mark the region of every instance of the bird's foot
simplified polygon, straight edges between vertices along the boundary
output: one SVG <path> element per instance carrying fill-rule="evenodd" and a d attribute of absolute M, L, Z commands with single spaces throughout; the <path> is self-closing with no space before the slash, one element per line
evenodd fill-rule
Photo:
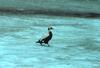
<path fill-rule="evenodd" d="M 49 43 L 48 45 L 47 43 L 48 47 L 50 47 Z"/>

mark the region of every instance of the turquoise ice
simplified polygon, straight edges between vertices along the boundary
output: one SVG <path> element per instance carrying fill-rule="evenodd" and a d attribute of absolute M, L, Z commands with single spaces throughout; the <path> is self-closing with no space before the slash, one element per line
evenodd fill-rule
<path fill-rule="evenodd" d="M 99 68 L 100 66 L 100 40 L 99 36 L 100 32 L 99 30 L 100 26 L 100 21 L 99 17 L 98 19 L 78 18 L 74 17 L 58 17 L 52 16 L 34 15 L 30 16 L 20 15 L 1 15 L 0 18 L 0 67 L 3 68 L 56 68 L 54 67 L 59 68 Z M 47 33 L 47 29 L 48 25 L 53 25 L 54 28 L 53 33 L 54 34 L 53 38 L 50 42 L 51 47 L 41 46 L 40 45 L 35 43 L 39 38 Z"/>

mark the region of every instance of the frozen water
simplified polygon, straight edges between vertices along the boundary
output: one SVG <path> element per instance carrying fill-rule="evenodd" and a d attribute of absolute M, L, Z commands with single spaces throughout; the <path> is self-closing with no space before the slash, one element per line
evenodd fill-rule
<path fill-rule="evenodd" d="M 34 15 L 0 15 L 0 68 L 100 68 L 100 37 L 99 39 L 100 33 L 100 19 L 79 18 L 73 17 L 58 17 L 52 16 Z M 43 46 L 39 46 L 39 44 L 34 43 L 42 36 L 46 34 L 48 25 L 53 25 L 54 28 L 53 33 L 53 38 L 50 42 L 51 47 Z"/>

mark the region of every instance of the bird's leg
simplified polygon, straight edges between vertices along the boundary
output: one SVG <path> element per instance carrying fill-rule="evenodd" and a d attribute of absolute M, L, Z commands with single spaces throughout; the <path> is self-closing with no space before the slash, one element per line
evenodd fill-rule
<path fill-rule="evenodd" d="M 44 43 L 44 39 L 43 41 L 42 39 L 40 44 L 43 46 L 42 43 Z"/>
<path fill-rule="evenodd" d="M 50 46 L 47 42 L 48 47 L 50 47 Z"/>
<path fill-rule="evenodd" d="M 42 43 L 39 44 L 42 45 Z"/>

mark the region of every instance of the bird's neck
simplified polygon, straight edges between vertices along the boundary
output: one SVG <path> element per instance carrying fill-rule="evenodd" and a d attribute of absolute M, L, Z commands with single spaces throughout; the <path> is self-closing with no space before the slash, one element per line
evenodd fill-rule
<path fill-rule="evenodd" d="M 48 30 L 49 35 L 52 35 L 52 31 Z"/>

